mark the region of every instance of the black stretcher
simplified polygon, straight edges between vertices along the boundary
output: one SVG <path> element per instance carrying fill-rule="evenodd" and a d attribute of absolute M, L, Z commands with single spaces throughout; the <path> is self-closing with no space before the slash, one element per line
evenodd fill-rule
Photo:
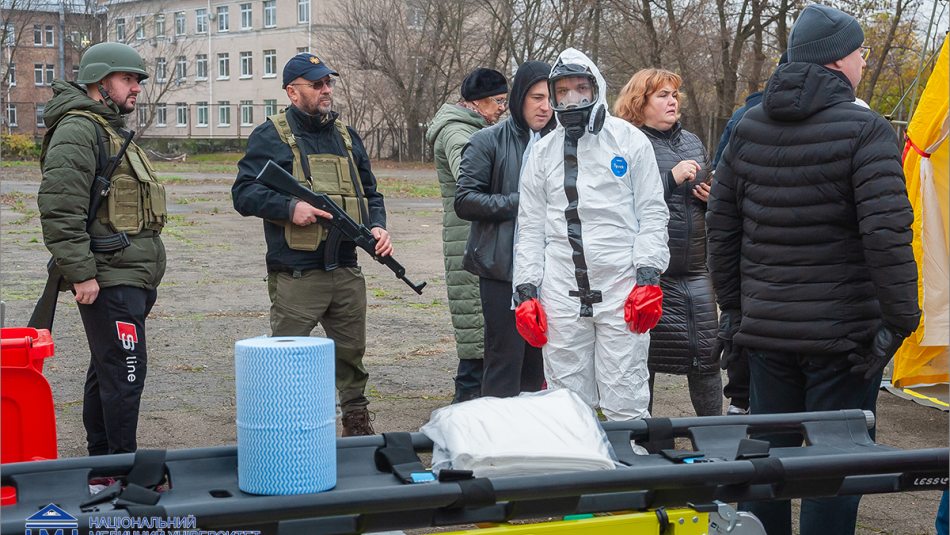
<path fill-rule="evenodd" d="M 200 530 L 252 530 L 283 535 L 310 534 L 348 534 L 375 531 L 444 526 L 602 512 L 707 505 L 716 500 L 728 502 L 946 489 L 950 448 L 902 450 L 872 442 L 868 434 L 874 416 L 859 409 L 833 412 L 636 420 L 602 424 L 622 466 L 615 470 L 514 477 L 466 478 L 464 473 L 453 473 L 455 480 L 408 484 L 387 465 L 387 459 L 403 459 L 401 470 L 414 466 L 415 455 L 432 451 L 432 442 L 420 433 L 343 438 L 337 440 L 338 483 L 335 489 L 322 493 L 288 496 L 259 496 L 238 490 L 236 446 L 161 451 L 2 465 L 0 476 L 3 485 L 17 488 L 17 504 L 0 507 L 0 530 L 5 534 L 24 533 L 25 520 L 52 502 L 76 519 L 83 533 L 90 517 L 195 517 Z M 800 433 L 805 439 L 802 447 L 775 448 L 748 436 L 778 432 Z M 126 489 L 119 483 L 98 496 L 90 496 L 89 479 L 106 476 L 125 478 Z M 702 457 L 670 450 L 671 439 L 685 437 Z M 646 445 L 651 455 L 635 455 L 629 441 Z M 388 456 L 376 453 L 389 446 Z"/>

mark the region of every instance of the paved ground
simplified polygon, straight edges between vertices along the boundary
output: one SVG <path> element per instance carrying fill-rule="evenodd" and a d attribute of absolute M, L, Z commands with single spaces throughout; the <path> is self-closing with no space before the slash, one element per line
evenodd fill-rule
<path fill-rule="evenodd" d="M 233 345 L 236 340 L 268 333 L 263 237 L 259 220 L 240 218 L 230 206 L 230 174 L 175 173 L 176 179 L 168 183 L 171 220 L 163 236 L 168 250 L 168 273 L 149 321 L 150 359 L 139 429 L 139 447 L 188 448 L 235 443 Z M 362 256 L 369 291 L 369 344 L 366 361 L 371 376 L 369 390 L 378 431 L 417 430 L 433 410 L 451 401 L 451 379 L 456 362 L 445 294 L 441 249 L 441 205 L 437 199 L 388 196 L 387 204 L 397 259 L 404 264 L 411 279 L 430 283 L 421 297 L 415 294 L 383 267 Z M 6 326 L 24 325 L 43 286 L 47 254 L 41 240 L 34 200 L 39 177 L 34 167 L 2 168 L 0 220 L 0 296 L 6 303 Z M 66 457 L 84 455 L 84 435 L 81 422 L 82 384 L 89 358 L 76 307 L 62 294 L 55 329 L 57 354 L 44 368 L 54 390 L 60 455 Z M 948 442 L 948 415 L 883 393 L 879 405 L 878 441 L 902 448 L 945 446 Z M 865 497 L 860 510 L 859 533 L 932 533 L 938 495 L 930 491 Z M 692 415 L 684 377 L 661 376 L 657 382 L 657 416 Z M 435 190 L 433 170 L 383 165 L 377 167 L 383 185 L 410 182 Z"/>

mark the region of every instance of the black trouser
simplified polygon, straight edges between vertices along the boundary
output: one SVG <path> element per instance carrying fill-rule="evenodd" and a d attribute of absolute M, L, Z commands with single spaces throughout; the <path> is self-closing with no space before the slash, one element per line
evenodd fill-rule
<path fill-rule="evenodd" d="M 83 420 L 86 431 L 89 456 L 136 451 L 136 435 L 140 402 L 147 370 L 146 336 L 144 322 L 156 299 L 157 291 L 125 286 L 101 288 L 95 303 L 88 305 L 78 305 L 91 353 L 91 358 L 84 389 Z"/>
<path fill-rule="evenodd" d="M 778 413 L 823 411 L 845 409 L 861 409 L 876 412 L 876 404 L 882 376 L 881 371 L 869 380 L 851 373 L 846 354 L 809 355 L 797 353 L 747 350 L 751 378 L 750 411 L 755 415 Z M 800 531 L 801 535 L 832 534 L 854 534 L 860 496 L 837 497 L 802 499 L 800 514 Z M 760 519 L 769 535 L 788 535 L 792 534 L 791 507 L 789 499 L 739 504 L 742 509 L 750 511 Z M 804 440 L 800 433 L 777 433 L 752 437 L 770 441 L 772 447 L 798 447 Z M 875 435 L 873 427 L 869 432 L 872 439 Z"/>
<path fill-rule="evenodd" d="M 723 389 L 723 395 L 730 400 L 730 404 L 742 409 L 749 409 L 749 401 L 750 376 L 748 359 L 744 351 L 742 355 L 728 364 L 726 369 L 728 382 Z"/>
<path fill-rule="evenodd" d="M 482 396 L 509 397 L 516 396 L 521 392 L 534 392 L 540 390 L 544 380 L 543 362 L 541 350 L 526 343 L 516 329 L 514 312 L 511 308 L 512 300 L 512 291 L 511 282 L 480 278 L 480 289 L 483 314 L 485 338 L 484 370 L 481 390 Z"/>

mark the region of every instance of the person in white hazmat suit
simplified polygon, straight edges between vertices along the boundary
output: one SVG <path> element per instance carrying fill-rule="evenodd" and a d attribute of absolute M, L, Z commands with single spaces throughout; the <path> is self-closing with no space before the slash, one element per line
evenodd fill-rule
<path fill-rule="evenodd" d="M 661 272 L 668 266 L 667 225 L 669 217 L 652 145 L 636 127 L 607 113 L 605 81 L 595 64 L 580 51 L 570 48 L 561 53 L 548 79 L 550 97 L 558 122 L 556 130 L 538 141 L 532 148 L 521 176 L 517 240 L 513 277 L 518 332 L 531 344 L 542 348 L 545 376 L 549 388 L 569 388 L 593 407 L 600 407 L 609 421 L 649 417 L 648 368 L 649 331 L 661 317 L 662 293 L 658 285 Z"/>

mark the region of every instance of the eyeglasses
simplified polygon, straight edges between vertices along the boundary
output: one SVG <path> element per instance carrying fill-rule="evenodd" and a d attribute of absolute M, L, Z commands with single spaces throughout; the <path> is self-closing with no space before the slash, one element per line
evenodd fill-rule
<path fill-rule="evenodd" d="M 502 98 L 490 97 L 491 100 L 497 105 L 503 108 L 507 108 L 508 106 L 508 99 L 506 98 Z"/>
<path fill-rule="evenodd" d="M 869 58 L 871 51 L 871 47 L 865 46 L 861 46 L 859 49 L 863 60 L 867 60 Z"/>
<path fill-rule="evenodd" d="M 303 83 L 287 84 L 294 86 L 310 86 L 313 90 L 318 91 L 322 90 L 325 86 L 331 89 L 335 87 L 337 80 L 333 78 L 329 78 L 323 81 L 323 79 L 307 83 Z"/>

